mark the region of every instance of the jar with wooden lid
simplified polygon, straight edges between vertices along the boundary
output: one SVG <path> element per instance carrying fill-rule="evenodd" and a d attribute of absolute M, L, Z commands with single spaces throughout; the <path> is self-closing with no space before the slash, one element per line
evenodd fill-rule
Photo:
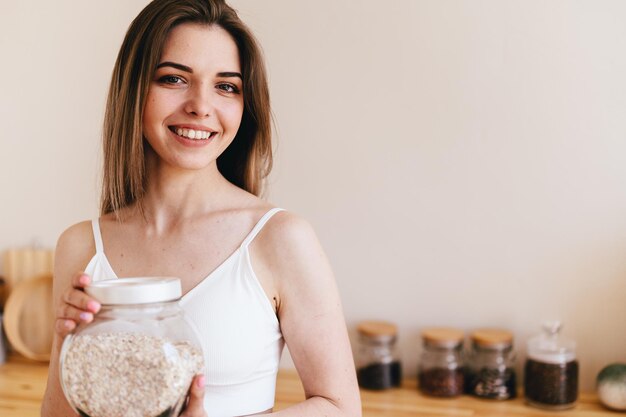
<path fill-rule="evenodd" d="M 530 339 L 527 345 L 527 359 L 525 365 L 524 391 L 527 402 L 531 405 L 541 408 L 560 410 L 575 407 L 578 395 L 578 372 L 579 368 L 575 350 L 575 342 L 562 337 L 559 334 L 562 327 L 560 322 L 554 321 L 543 324 L 543 333 Z"/>
<path fill-rule="evenodd" d="M 471 334 L 471 350 L 469 355 L 466 378 L 467 392 L 478 397 L 488 399 L 503 400 L 515 398 L 517 393 L 516 386 L 516 373 L 514 368 L 515 360 L 515 353 L 513 349 L 513 336 L 510 331 L 499 329 L 478 329 Z"/>
<path fill-rule="evenodd" d="M 463 345 L 464 334 L 461 330 L 450 328 L 430 328 L 422 331 L 423 349 L 418 367 L 418 378 L 420 391 L 427 395 L 438 397 L 454 397 L 464 393 Z"/>
<path fill-rule="evenodd" d="M 396 345 L 397 337 L 397 328 L 395 324 L 382 321 L 366 321 L 360 323 L 357 328 L 359 338 L 355 358 L 359 385 L 363 388 L 375 390 L 382 390 L 400 386 L 402 375 L 398 349 Z"/>

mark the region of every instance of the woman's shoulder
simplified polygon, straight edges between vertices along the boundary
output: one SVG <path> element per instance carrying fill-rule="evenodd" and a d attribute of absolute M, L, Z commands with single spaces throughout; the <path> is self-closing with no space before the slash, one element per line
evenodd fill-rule
<path fill-rule="evenodd" d="M 282 210 L 275 213 L 272 217 L 265 225 L 258 235 L 257 245 L 266 256 L 270 256 L 275 262 L 290 261 L 294 261 L 293 257 L 309 256 L 320 251 L 321 249 L 316 233 L 311 223 L 300 215 L 288 210 Z"/>
<path fill-rule="evenodd" d="M 85 241 L 89 240 L 93 241 L 92 222 L 91 220 L 86 220 L 72 225 L 65 229 L 59 237 L 57 245 L 62 244 L 65 248 L 65 246 L 76 247 L 85 245 Z"/>
<path fill-rule="evenodd" d="M 92 229 L 92 223 L 89 219 L 75 224 L 67 228 L 60 236 L 57 242 L 55 254 L 55 263 L 74 264 L 79 265 L 92 257 L 95 252 L 95 244 Z"/>
<path fill-rule="evenodd" d="M 275 208 L 279 209 L 265 227 L 265 235 L 268 239 L 280 241 L 297 241 L 309 239 L 315 236 L 315 233 L 313 227 L 310 222 L 300 215 L 289 210 L 273 206 L 272 209 Z"/>
<path fill-rule="evenodd" d="M 278 309 L 284 311 L 280 307 L 287 298 L 298 300 L 300 294 L 321 294 L 320 289 L 328 288 L 334 278 L 330 264 L 311 223 L 300 215 L 289 211 L 282 211 L 275 214 L 260 232 L 254 247 L 257 262 L 255 266 L 266 279 L 277 301 Z"/>

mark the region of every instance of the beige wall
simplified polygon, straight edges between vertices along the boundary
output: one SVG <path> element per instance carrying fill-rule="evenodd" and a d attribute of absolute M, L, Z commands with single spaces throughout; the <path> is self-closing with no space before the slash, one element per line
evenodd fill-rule
<path fill-rule="evenodd" d="M 573 1 L 323 0 L 314 2 L 238 0 L 232 2 L 260 37 L 268 59 L 278 135 L 275 171 L 271 178 L 271 200 L 308 218 L 315 226 L 333 264 L 350 326 L 363 319 L 387 319 L 399 323 L 406 371 L 415 372 L 421 327 L 446 324 L 469 330 L 478 326 L 502 326 L 514 330 L 521 357 L 525 341 L 545 319 L 563 319 L 566 334 L 578 341 L 583 388 L 591 389 L 598 370 L 611 361 L 626 361 L 626 41 L 626 1 Z M 97 215 L 100 122 L 109 74 L 124 30 L 146 0 L 0 2 L 1 105 L 0 174 L 0 249 L 36 241 L 50 246 L 68 224 Z"/>

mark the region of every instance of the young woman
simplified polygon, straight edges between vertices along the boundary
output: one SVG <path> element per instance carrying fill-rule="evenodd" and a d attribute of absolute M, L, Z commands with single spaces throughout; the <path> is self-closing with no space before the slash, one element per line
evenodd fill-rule
<path fill-rule="evenodd" d="M 101 306 L 82 291 L 93 280 L 138 276 L 180 276 L 183 288 L 182 306 L 201 334 L 208 372 L 193 379 L 184 416 L 235 416 L 270 413 L 282 416 L 361 416 L 360 402 L 351 350 L 338 293 L 331 269 L 310 225 L 295 215 L 276 208 L 259 197 L 262 181 L 271 168 L 270 117 L 268 88 L 262 58 L 254 38 L 233 9 L 220 0 L 154 0 L 133 21 L 123 43 L 113 72 L 104 125 L 104 169 L 101 218 L 71 226 L 59 239 L 56 252 L 54 291 L 57 318 L 48 384 L 42 408 L 42 416 L 74 416 L 60 388 L 58 358 L 63 338 L 81 322 L 90 322 Z M 281 412 L 272 413 L 276 375 L 283 342 L 287 344 L 303 384 L 307 400 Z"/>

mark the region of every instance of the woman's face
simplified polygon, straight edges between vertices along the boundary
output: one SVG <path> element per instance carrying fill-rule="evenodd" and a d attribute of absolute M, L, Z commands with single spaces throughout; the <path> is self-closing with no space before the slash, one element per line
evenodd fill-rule
<path fill-rule="evenodd" d="M 223 29 L 217 25 L 182 24 L 172 29 L 166 41 L 147 95 L 143 118 L 143 134 L 158 156 L 160 163 L 183 169 L 201 169 L 214 166 L 217 158 L 233 140 L 241 123 L 243 111 L 243 86 L 238 49 L 232 37 Z"/>

